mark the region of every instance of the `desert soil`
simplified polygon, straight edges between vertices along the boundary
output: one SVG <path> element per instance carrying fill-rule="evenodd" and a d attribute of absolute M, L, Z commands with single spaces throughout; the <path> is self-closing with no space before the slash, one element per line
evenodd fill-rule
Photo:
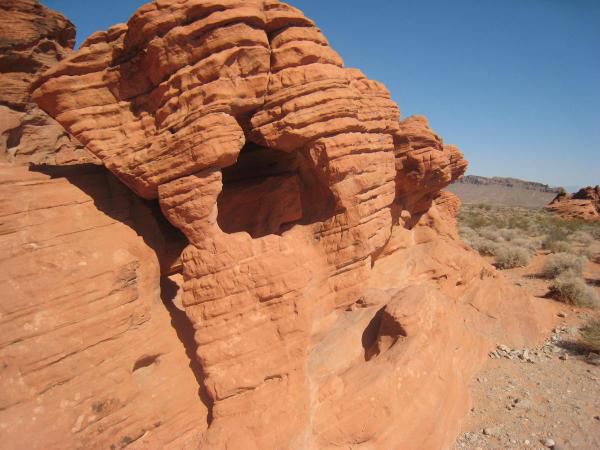
<path fill-rule="evenodd" d="M 599 312 L 574 308 L 564 305 L 559 313 L 559 323 L 545 344 L 533 349 L 510 349 L 502 347 L 492 354 L 486 366 L 471 385 L 473 407 L 463 427 L 463 431 L 454 446 L 454 450 L 471 449 L 541 449 L 552 448 L 556 450 L 583 449 L 600 450 L 600 361 L 577 345 L 580 327 Z M 548 281 L 537 276 L 547 256 L 546 252 L 540 252 L 526 268 L 508 270 L 504 273 L 517 284 L 523 286 L 543 302 L 548 291 Z M 600 294 L 600 265 L 597 260 L 588 263 L 584 275 L 588 283 L 595 286 Z"/>

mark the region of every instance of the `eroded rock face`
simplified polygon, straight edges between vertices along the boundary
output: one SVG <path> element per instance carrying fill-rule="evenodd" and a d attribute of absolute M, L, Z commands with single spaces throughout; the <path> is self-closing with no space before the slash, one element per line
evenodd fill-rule
<path fill-rule="evenodd" d="M 75 27 L 61 15 L 40 5 L 37 0 L 3 0 L 0 5 L 0 157 L 11 162 L 26 163 L 72 164 L 98 162 L 96 158 L 68 135 L 62 126 L 57 123 L 31 101 L 29 89 L 32 81 L 41 73 L 47 70 L 71 52 L 75 39 Z"/>
<path fill-rule="evenodd" d="M 165 217 L 185 234 L 190 244 L 183 253 L 183 307 L 195 330 L 196 357 L 203 377 L 198 381 L 207 395 L 209 427 L 193 445 L 205 448 L 347 448 L 360 444 L 369 448 L 442 448 L 452 441 L 468 405 L 467 383 L 492 345 L 500 342 L 516 347 L 535 340 L 551 320 L 525 293 L 505 282 L 499 274 L 458 240 L 454 220 L 459 200 L 439 191 L 463 173 L 467 164 L 456 147 L 445 146 L 421 116 L 400 122 L 400 113 L 383 85 L 345 67 L 318 28 L 298 10 L 278 1 L 164 0 L 144 5 L 128 22 L 91 36 L 78 52 L 68 55 L 35 82 L 34 100 L 140 197 L 158 200 Z M 169 445 L 184 425 L 172 423 L 170 437 L 146 425 L 138 439 L 146 445 Z M 202 414 L 190 409 L 185 419 L 198 421 L 197 432 L 204 431 Z M 160 409 L 164 398 L 146 398 L 145 408 Z M 98 444 L 71 436 L 64 443 Z M 173 360 L 165 370 L 189 370 Z M 155 366 L 152 359 L 139 362 L 138 369 Z"/>
<path fill-rule="evenodd" d="M 545 209 L 554 212 L 566 218 L 593 221 L 600 221 L 600 186 L 584 188 L 573 194 L 560 193 Z"/>
<path fill-rule="evenodd" d="M 194 448 L 207 422 L 208 411 L 199 394 L 200 369 L 194 360 L 193 327 L 182 311 L 173 306 L 166 309 L 160 297 L 169 302 L 178 292 L 177 279 L 160 278 L 161 255 L 165 256 L 166 228 L 157 227 L 156 213 L 100 166 L 44 167 L 41 171 L 0 163 L 0 396 L 0 439 L 7 448 L 22 450 L 39 450 L 69 448 L 123 448 L 132 443 L 143 443 L 148 433 L 165 448 Z"/>
<path fill-rule="evenodd" d="M 462 176 L 466 170 L 468 164 L 461 153 L 455 146 L 445 145 L 439 136 L 432 131 L 426 118 L 422 116 L 412 116 L 401 122 L 399 130 L 395 134 L 395 144 L 397 179 L 396 184 L 396 202 L 403 211 L 410 213 L 411 223 L 416 223 L 422 214 L 428 211 L 441 190 Z"/>

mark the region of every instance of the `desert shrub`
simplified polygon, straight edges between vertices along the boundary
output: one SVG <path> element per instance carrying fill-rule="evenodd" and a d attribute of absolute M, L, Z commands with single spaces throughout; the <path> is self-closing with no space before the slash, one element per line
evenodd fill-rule
<path fill-rule="evenodd" d="M 575 255 L 567 253 L 556 253 L 548 257 L 542 269 L 543 275 L 549 278 L 554 278 L 568 271 L 569 271 L 576 275 L 581 276 L 585 262 L 585 258 Z"/>
<path fill-rule="evenodd" d="M 594 237 L 589 233 L 585 231 L 578 231 L 574 233 L 568 238 L 572 241 L 587 245 L 591 244 L 594 240 Z"/>
<path fill-rule="evenodd" d="M 573 252 L 572 246 L 569 242 L 562 240 L 557 240 L 548 242 L 544 241 L 544 248 L 548 250 L 553 253 L 569 253 Z"/>
<path fill-rule="evenodd" d="M 460 226 L 458 230 L 460 235 L 462 239 L 468 242 L 472 241 L 478 237 L 477 232 L 472 229 L 472 228 L 464 226 Z"/>
<path fill-rule="evenodd" d="M 500 236 L 504 241 L 511 241 L 518 238 L 518 237 L 522 236 L 523 233 L 515 229 L 511 229 L 506 228 L 498 230 L 498 233 Z"/>
<path fill-rule="evenodd" d="M 458 228 L 461 235 L 472 235 L 476 234 L 475 230 L 467 226 L 459 226 Z"/>
<path fill-rule="evenodd" d="M 490 256 L 494 256 L 498 248 L 498 244 L 497 243 L 487 239 L 478 237 L 474 239 L 469 242 L 472 248 L 479 252 L 481 255 Z"/>
<path fill-rule="evenodd" d="M 499 230 L 490 227 L 486 227 L 479 230 L 478 234 L 483 238 L 492 241 L 496 242 L 501 241 L 502 237 Z"/>
<path fill-rule="evenodd" d="M 594 259 L 594 253 L 591 249 L 587 248 L 583 248 L 581 249 L 577 249 L 575 253 L 575 254 L 584 258 L 590 261 Z"/>
<path fill-rule="evenodd" d="M 460 223 L 472 229 L 476 230 L 482 228 L 488 224 L 486 217 L 475 211 L 469 210 L 460 213 L 459 218 Z"/>
<path fill-rule="evenodd" d="M 513 215 L 507 218 L 507 227 L 511 229 L 518 229 L 530 231 L 534 226 L 534 222 L 527 217 L 521 213 L 522 214 Z"/>
<path fill-rule="evenodd" d="M 496 251 L 496 264 L 498 268 L 507 269 L 526 266 L 529 263 L 531 256 L 528 250 L 524 248 L 509 245 L 499 247 Z"/>
<path fill-rule="evenodd" d="M 595 240 L 600 240 L 600 223 L 599 225 L 595 225 L 593 229 L 592 227 L 589 231 L 589 233 L 593 236 Z"/>
<path fill-rule="evenodd" d="M 547 246 L 557 241 L 565 241 L 568 236 L 567 232 L 561 227 L 553 225 L 551 226 L 545 226 L 541 228 L 543 228 L 543 232 L 545 236 L 544 243 L 544 247 L 547 248 Z"/>
<path fill-rule="evenodd" d="M 589 322 L 581 331 L 581 342 L 584 346 L 593 351 L 600 352 L 600 319 L 596 319 Z"/>
<path fill-rule="evenodd" d="M 599 301 L 598 296 L 593 288 L 587 285 L 584 280 L 571 271 L 567 271 L 558 276 L 550 285 L 550 292 L 553 297 L 560 301 L 582 307 L 598 307 Z"/>
<path fill-rule="evenodd" d="M 535 237 L 546 236 L 546 242 L 549 247 L 553 241 L 561 241 L 580 242 L 576 240 L 570 240 L 568 236 L 573 235 L 578 239 L 582 239 L 579 232 L 584 232 L 596 239 L 600 240 L 600 223 L 597 224 L 575 220 L 562 218 L 552 213 L 543 210 L 514 207 L 509 207 L 482 205 L 464 205 L 459 212 L 459 223 L 472 229 L 477 232 L 486 229 L 496 230 L 506 241 L 511 241 L 520 237 Z M 484 238 L 499 241 L 496 237 L 484 235 Z M 507 232 L 499 231 L 503 229 L 515 230 Z"/>
<path fill-rule="evenodd" d="M 531 255 L 535 254 L 542 244 L 539 239 L 531 238 L 516 238 L 511 241 L 511 245 L 527 250 Z"/>

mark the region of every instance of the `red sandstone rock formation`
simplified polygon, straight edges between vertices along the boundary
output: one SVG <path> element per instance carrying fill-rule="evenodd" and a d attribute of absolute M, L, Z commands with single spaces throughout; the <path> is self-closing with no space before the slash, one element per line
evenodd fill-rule
<path fill-rule="evenodd" d="M 30 450 L 77 448 L 120 448 L 150 432 L 155 443 L 159 442 L 170 448 L 194 448 L 199 433 L 206 427 L 207 409 L 198 396 L 199 367 L 190 360 L 194 349 L 186 349 L 181 340 L 192 343 L 193 330 L 185 315 L 174 307 L 166 309 L 161 301 L 160 255 L 167 255 L 165 239 L 169 228 L 161 225 L 151 207 L 138 199 L 101 167 L 47 168 L 48 173 L 30 171 L 25 167 L 0 163 L 0 170 L 0 365 L 0 439 L 4 448 Z M 178 289 L 176 282 L 163 277 L 163 297 L 174 296 Z M 162 269 L 168 273 L 170 261 L 164 260 Z"/>
<path fill-rule="evenodd" d="M 83 146 L 69 136 L 64 129 L 31 101 L 29 90 L 31 82 L 40 74 L 69 54 L 75 41 L 75 30 L 73 25 L 61 15 L 42 6 L 35 0 L 3 0 L 0 5 L 0 159 L 22 163 L 77 163 L 98 161 Z"/>
<path fill-rule="evenodd" d="M 592 221 L 600 221 L 600 186 L 596 186 L 595 188 L 591 187 L 584 188 L 577 192 L 571 195 L 564 193 L 559 194 L 545 209 L 556 213 L 566 218 L 573 219 L 578 219 Z"/>
<path fill-rule="evenodd" d="M 456 148 L 444 145 L 422 117 L 400 120 L 399 111 L 382 84 L 366 79 L 359 71 L 346 69 L 317 27 L 299 11 L 278 1 L 170 1 L 153 2 L 139 9 L 128 23 L 91 36 L 79 51 L 66 57 L 35 82 L 34 99 L 141 198 L 157 199 L 164 214 L 190 241 L 183 254 L 183 307 L 195 330 L 196 387 L 206 393 L 209 414 L 192 388 L 194 378 L 157 299 L 159 272 L 155 257 L 133 232 L 92 207 L 98 192 L 83 194 L 71 182 L 3 167 L 1 187 L 20 187 L 1 208 L 9 218 L 3 240 L 14 269 L 3 271 L 2 319 L 13 324 L 3 335 L 4 384 L 20 387 L 3 403 L 0 434 L 4 442 L 16 442 L 16 436 L 31 436 L 21 448 L 138 446 L 142 448 L 348 448 L 359 445 L 381 448 L 435 449 L 450 445 L 469 406 L 467 385 L 491 346 L 499 342 L 516 347 L 534 342 L 550 321 L 548 313 L 458 240 L 455 224 L 458 199 L 439 190 L 465 172 L 466 162 Z M 124 209 L 145 224 L 155 221 L 129 206 Z M 108 188 L 109 206 L 128 196 Z M 21 275 L 22 266 L 37 274 L 34 285 Z M 51 197 L 38 204 L 31 200 L 45 194 Z M 129 198 L 143 210 L 147 203 Z M 172 319 L 180 335 L 182 323 Z"/>
<path fill-rule="evenodd" d="M 408 118 L 400 123 L 400 127 L 394 136 L 396 159 L 396 202 L 403 211 L 410 213 L 413 224 L 424 213 L 428 211 L 441 190 L 463 175 L 467 168 L 467 162 L 456 147 L 444 145 L 440 137 L 432 131 L 426 118 L 421 116 L 414 116 Z M 412 215 L 417 215 L 413 220 Z"/>

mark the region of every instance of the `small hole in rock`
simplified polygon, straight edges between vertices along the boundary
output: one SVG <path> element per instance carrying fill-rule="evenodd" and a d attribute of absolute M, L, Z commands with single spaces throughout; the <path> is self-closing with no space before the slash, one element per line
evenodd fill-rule
<path fill-rule="evenodd" d="M 135 363 L 132 370 L 134 372 L 138 370 L 143 368 L 148 367 L 154 364 L 158 364 L 160 355 L 147 355 L 138 359 Z"/>
<path fill-rule="evenodd" d="M 378 310 L 365 329 L 362 335 L 362 344 L 364 351 L 365 356 L 365 360 L 368 361 L 375 355 L 377 347 L 377 340 L 379 333 L 382 317 L 385 307 Z"/>

